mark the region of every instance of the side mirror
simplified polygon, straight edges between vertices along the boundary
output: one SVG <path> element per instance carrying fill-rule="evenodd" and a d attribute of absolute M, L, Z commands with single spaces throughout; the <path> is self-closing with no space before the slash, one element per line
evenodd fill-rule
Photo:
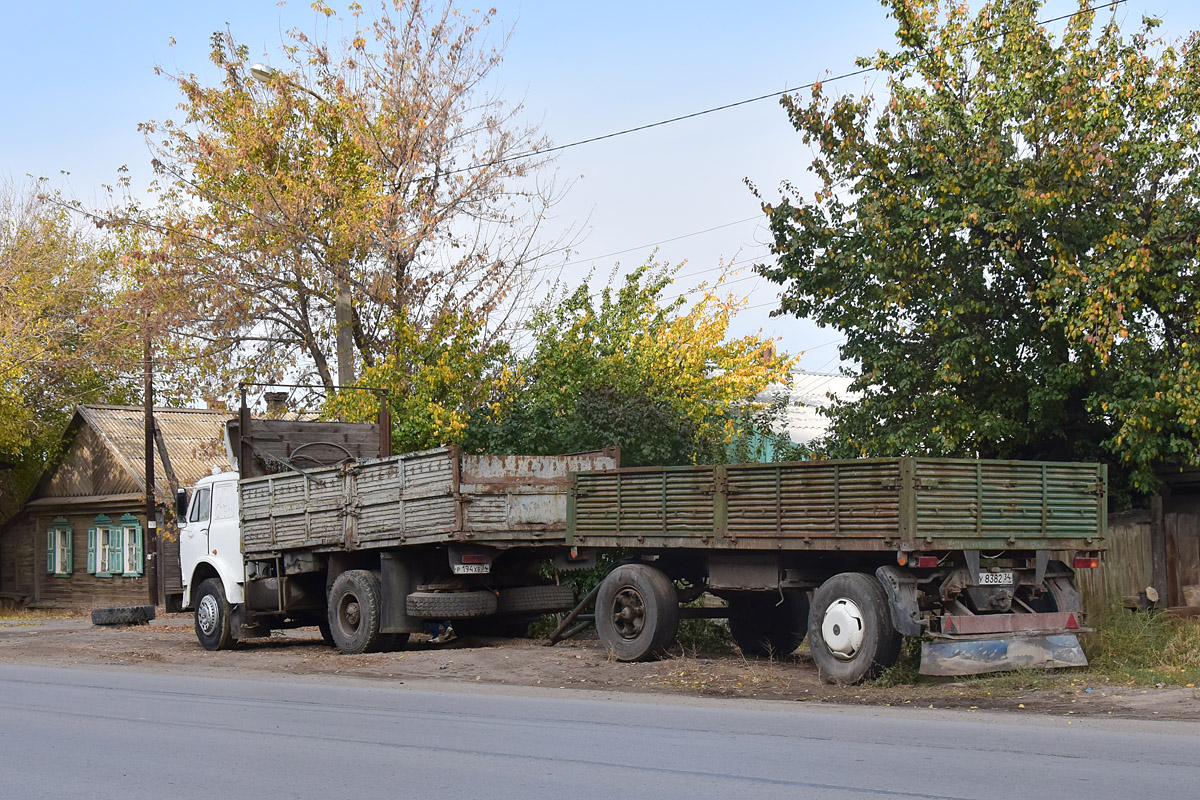
<path fill-rule="evenodd" d="M 181 488 L 177 490 L 175 501 L 175 508 L 177 520 L 181 522 L 185 521 L 187 510 L 188 500 L 187 491 Z"/>

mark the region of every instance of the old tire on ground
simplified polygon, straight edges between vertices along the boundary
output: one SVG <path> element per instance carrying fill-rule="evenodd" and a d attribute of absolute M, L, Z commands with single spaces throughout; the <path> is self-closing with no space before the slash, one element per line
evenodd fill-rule
<path fill-rule="evenodd" d="M 572 610 L 576 603 L 573 591 L 570 586 L 551 584 L 501 589 L 499 593 L 497 613 L 504 614 L 538 614 Z"/>
<path fill-rule="evenodd" d="M 729 597 L 729 627 L 734 640 L 746 657 L 782 658 L 794 652 L 804 639 L 808 626 L 809 604 L 806 592 L 799 590 L 788 590 L 780 597 L 779 593 L 745 593 Z"/>
<path fill-rule="evenodd" d="M 343 654 L 354 654 L 377 651 L 380 644 L 380 624 L 381 610 L 379 577 L 369 570 L 348 570 L 337 576 L 329 592 L 328 609 L 328 619 L 334 643 Z"/>
<path fill-rule="evenodd" d="M 619 661 L 643 661 L 662 657 L 673 644 L 679 625 L 679 608 L 675 585 L 662 571 L 648 565 L 635 563 L 618 566 L 602 581 L 596 600 L 596 627 L 601 641 Z"/>
<path fill-rule="evenodd" d="M 122 625 L 145 624 L 156 617 L 154 606 L 143 605 L 141 606 L 123 606 L 94 609 L 91 614 L 92 623 L 96 625 Z"/>
<path fill-rule="evenodd" d="M 809 618 L 809 646 L 822 680 L 828 683 L 853 684 L 874 676 L 897 661 L 903 638 L 892 625 L 886 592 L 875 576 L 859 573 L 843 573 L 826 580 L 815 592 Z"/>
<path fill-rule="evenodd" d="M 408 616 L 438 620 L 466 619 L 491 615 L 497 612 L 498 603 L 496 595 L 490 591 L 476 590 L 459 592 L 413 592 L 408 595 L 406 602 L 406 608 Z"/>
<path fill-rule="evenodd" d="M 227 649 L 233 645 L 234 641 L 232 634 L 230 617 L 231 609 L 224 592 L 222 583 L 216 578 L 208 578 L 199 585 L 194 602 L 194 629 L 198 640 L 205 649 L 211 651 Z"/>

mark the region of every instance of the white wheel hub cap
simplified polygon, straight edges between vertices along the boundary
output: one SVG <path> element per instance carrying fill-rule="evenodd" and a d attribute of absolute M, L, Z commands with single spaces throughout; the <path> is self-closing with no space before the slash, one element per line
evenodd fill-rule
<path fill-rule="evenodd" d="M 821 628 L 822 636 L 827 647 L 835 657 L 844 660 L 852 660 L 861 648 L 864 637 L 863 615 L 859 607 L 852 601 L 846 598 L 839 598 L 829 605 L 825 613 Z"/>
<path fill-rule="evenodd" d="M 198 623 L 201 630 L 206 636 L 210 635 L 216 630 L 219 614 L 219 608 L 216 599 L 210 594 L 206 594 L 200 601 L 197 608 L 196 617 Z"/>

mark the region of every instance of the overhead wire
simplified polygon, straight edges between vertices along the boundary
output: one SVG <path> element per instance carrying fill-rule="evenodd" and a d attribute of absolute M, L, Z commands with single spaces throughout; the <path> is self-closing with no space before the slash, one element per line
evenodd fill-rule
<path fill-rule="evenodd" d="M 879 71 L 881 67 L 869 66 L 777 91 L 649 123 L 546 148 L 520 152 L 465 167 L 448 170 L 443 174 L 449 175 L 476 170 L 505 163 L 549 154 L 668 125 L 805 90 L 820 84 L 827 84 Z M 1111 1 L 1083 8 L 1071 13 L 1035 22 L 1039 26 L 1067 20 L 1082 15 L 1124 4 L 1128 0 L 1109 0 Z M 966 41 L 965 46 L 982 43 L 1006 35 L 1007 29 Z M 919 59 L 934 55 L 936 51 L 922 50 L 915 57 Z"/>

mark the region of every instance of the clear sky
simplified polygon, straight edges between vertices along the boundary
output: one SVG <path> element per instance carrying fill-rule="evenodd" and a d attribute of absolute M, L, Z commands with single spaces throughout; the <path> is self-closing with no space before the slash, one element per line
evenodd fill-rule
<path fill-rule="evenodd" d="M 505 61 L 497 73 L 500 90 L 509 103 L 523 102 L 526 113 L 558 145 L 796 86 L 852 69 L 855 57 L 893 46 L 893 23 L 875 0 L 652 1 L 493 0 L 501 19 L 515 28 Z M 210 35 L 226 26 L 262 60 L 277 62 L 284 30 L 296 26 L 311 33 L 318 23 L 308 2 L 205 0 L 74 2 L 0 0 L 0 75 L 0 179 L 44 175 L 85 202 L 102 202 L 101 184 L 114 182 L 119 166 L 128 164 L 137 187 L 150 179 L 149 157 L 137 123 L 171 116 L 178 99 L 172 84 L 154 74 L 154 65 L 216 78 L 207 59 Z M 547 231 L 582 228 L 584 234 L 561 276 L 576 283 L 592 269 L 603 279 L 618 261 L 625 270 L 643 262 L 657 242 L 660 261 L 686 261 L 676 291 L 691 289 L 723 260 L 749 264 L 766 256 L 766 234 L 758 204 L 742 182 L 748 177 L 770 198 L 785 177 L 805 186 L 810 155 L 774 99 L 562 152 L 555 165 L 562 175 L 578 178 Z M 733 334 L 759 331 L 782 338 L 782 349 L 802 355 L 800 368 L 817 371 L 835 370 L 837 334 L 801 320 L 768 316 L 777 298 L 776 287 L 745 272 L 730 288 L 750 295 L 749 307 L 734 323 Z M 1198 0 L 1130 0 L 1116 10 L 1129 31 L 1145 13 L 1162 18 L 1167 38 L 1179 38 L 1200 27 Z M 867 75 L 828 86 L 847 93 L 883 89 L 880 76 Z M 1042 19 L 1069 13 L 1077 6 L 1069 0 L 1049 0 Z"/>

